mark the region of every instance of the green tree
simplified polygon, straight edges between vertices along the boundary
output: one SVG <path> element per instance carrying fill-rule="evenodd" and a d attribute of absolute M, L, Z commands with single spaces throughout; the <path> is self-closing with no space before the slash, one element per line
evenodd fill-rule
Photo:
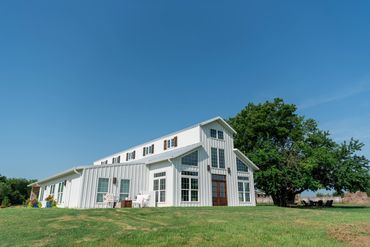
<path fill-rule="evenodd" d="M 239 113 L 234 117 L 229 119 L 229 123 L 238 133 L 235 138 L 235 145 L 260 167 L 260 171 L 255 172 L 255 179 L 257 188 L 261 189 L 268 195 L 272 196 L 275 205 L 284 206 L 294 202 L 295 195 L 309 189 L 313 191 L 324 188 L 339 191 L 355 191 L 360 190 L 365 191 L 369 186 L 369 161 L 363 156 L 357 154 L 364 145 L 357 140 L 352 139 L 348 142 L 338 144 L 330 138 L 329 132 L 320 130 L 315 120 L 311 119 L 306 119 L 296 113 L 297 109 L 295 105 L 286 103 L 281 99 L 274 99 L 273 101 L 255 105 L 250 103 Z"/>

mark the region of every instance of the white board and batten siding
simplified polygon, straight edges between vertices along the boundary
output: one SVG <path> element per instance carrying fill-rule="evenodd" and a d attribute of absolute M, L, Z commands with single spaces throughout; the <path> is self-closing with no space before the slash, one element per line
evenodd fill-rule
<path fill-rule="evenodd" d="M 129 197 L 133 198 L 140 193 L 148 190 L 148 182 L 149 170 L 145 164 L 140 164 L 126 165 L 120 164 L 122 165 L 110 165 L 92 166 L 84 169 L 82 180 L 82 189 L 83 193 L 81 195 L 80 208 L 101 208 L 105 207 L 104 203 L 98 203 L 97 200 L 98 178 L 109 178 L 108 187 L 108 193 L 111 193 L 118 197 L 120 193 L 120 185 L 121 179 L 130 179 L 129 188 Z M 113 184 L 113 178 L 116 178 L 117 180 L 116 184 Z"/>

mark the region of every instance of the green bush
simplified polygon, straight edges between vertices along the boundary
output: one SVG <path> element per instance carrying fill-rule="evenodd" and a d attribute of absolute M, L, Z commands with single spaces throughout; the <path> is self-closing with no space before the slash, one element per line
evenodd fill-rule
<path fill-rule="evenodd" d="M 5 196 L 2 201 L 1 206 L 1 208 L 5 208 L 10 206 L 10 201 L 8 197 L 6 196 Z"/>

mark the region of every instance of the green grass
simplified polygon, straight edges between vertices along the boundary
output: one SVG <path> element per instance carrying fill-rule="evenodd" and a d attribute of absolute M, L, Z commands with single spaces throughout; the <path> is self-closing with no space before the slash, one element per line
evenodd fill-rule
<path fill-rule="evenodd" d="M 370 243 L 370 208 L 354 208 L 350 207 L 323 209 L 310 209 L 282 208 L 271 206 L 258 206 L 256 207 L 214 207 L 192 208 L 156 208 L 134 209 L 95 209 L 89 210 L 13 208 L 0 210 L 0 246 L 125 246 L 177 246 L 181 245 L 192 246 L 349 246 L 365 246 Z"/>

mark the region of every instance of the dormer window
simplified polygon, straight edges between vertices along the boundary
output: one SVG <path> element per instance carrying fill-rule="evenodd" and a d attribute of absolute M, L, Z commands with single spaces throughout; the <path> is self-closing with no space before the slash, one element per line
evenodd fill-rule
<path fill-rule="evenodd" d="M 145 156 L 149 154 L 153 154 L 154 152 L 154 144 L 151 145 L 146 147 L 143 147 L 143 156 Z"/>
<path fill-rule="evenodd" d="M 104 160 L 106 161 L 101 161 L 101 165 L 108 164 L 108 160 Z"/>
<path fill-rule="evenodd" d="M 177 136 L 173 137 L 175 138 L 169 139 L 164 140 L 164 150 L 172 148 L 177 147 L 178 143 L 177 144 L 178 140 Z"/>
<path fill-rule="evenodd" d="M 119 163 L 120 163 L 120 156 L 116 156 L 118 157 L 113 157 L 112 162 L 112 164 Z"/>
<path fill-rule="evenodd" d="M 135 151 L 131 151 L 133 152 L 126 153 L 126 161 L 132 160 L 136 158 L 135 157 L 136 152 Z"/>

